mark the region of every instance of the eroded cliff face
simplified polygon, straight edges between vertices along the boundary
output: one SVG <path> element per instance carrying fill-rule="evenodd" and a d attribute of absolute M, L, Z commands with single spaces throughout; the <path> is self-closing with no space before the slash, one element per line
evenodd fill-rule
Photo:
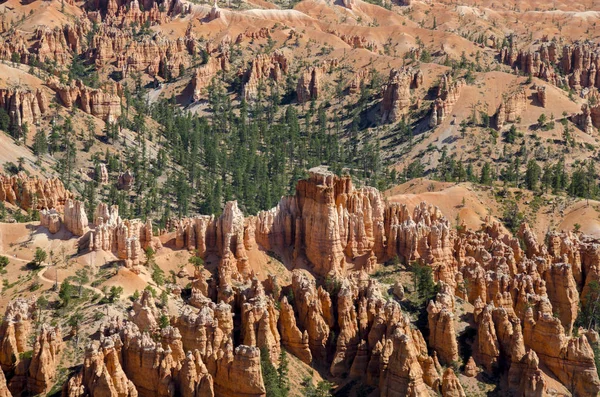
<path fill-rule="evenodd" d="M 244 82 L 242 92 L 242 96 L 247 100 L 256 99 L 259 91 L 259 84 L 268 85 L 270 81 L 277 83 L 282 82 L 284 75 L 288 74 L 289 62 L 288 57 L 282 52 L 278 50 L 269 55 L 263 54 L 259 55 L 253 59 L 248 69 L 241 73 Z"/>
<path fill-rule="evenodd" d="M 444 75 L 438 88 L 437 97 L 432 106 L 432 112 L 429 124 L 432 128 L 442 123 L 451 113 L 454 106 L 457 102 L 460 96 L 461 91 L 465 84 L 465 81 L 461 79 L 453 82 L 451 75 Z"/>
<path fill-rule="evenodd" d="M 383 98 L 381 106 L 382 121 L 396 122 L 400 120 L 403 116 L 407 115 L 411 105 L 412 105 L 411 88 L 417 88 L 423 83 L 423 76 L 420 70 L 416 71 L 405 68 L 400 69 L 391 69 L 388 82 L 383 91 Z"/>
<path fill-rule="evenodd" d="M 20 173 L 12 176 L 7 176 L 0 174 L 0 201 L 4 201 L 26 210 L 32 209 L 43 210 L 41 209 L 61 208 L 65 205 L 66 201 L 72 197 L 72 193 L 66 190 L 61 181 L 57 178 L 43 180 L 36 177 L 32 177 L 28 176 L 24 173 Z"/>
<path fill-rule="evenodd" d="M 527 107 L 527 94 L 523 88 L 518 88 L 515 92 L 509 93 L 504 96 L 500 105 L 495 115 L 497 128 L 502 128 L 507 123 L 515 123 Z"/>
<path fill-rule="evenodd" d="M 454 371 L 441 371 L 440 362 L 449 365 L 466 359 L 465 376 L 475 377 L 479 371 L 505 375 L 508 391 L 517 395 L 545 395 L 557 379 L 572 395 L 596 395 L 600 390 L 592 343 L 597 343 L 597 333 L 581 329 L 573 336 L 579 301 L 584 300 L 592 282 L 600 280 L 600 242 L 570 233 L 550 233 L 542 244 L 525 223 L 516 236 L 508 235 L 498 223 L 486 221 L 479 231 L 453 230 L 438 208 L 421 203 L 410 213 L 405 205 L 384 202 L 379 192 L 372 188 L 354 189 L 350 179 L 314 169 L 308 179 L 299 182 L 295 196 L 283 198 L 276 208 L 246 218 L 234 201 L 226 204 L 222 215 L 181 219 L 168 225 L 176 230 L 168 244 L 177 249 L 188 249 L 203 257 L 214 254 L 220 259 L 209 277 L 199 270 L 190 278 L 191 296 L 175 316 L 157 304 L 148 290 L 133 304 L 127 321 L 110 319 L 87 348 L 82 369 L 65 384 L 66 396 L 82 396 L 100 393 L 118 396 L 237 395 L 263 396 L 266 392 L 260 364 L 261 356 L 276 363 L 282 349 L 335 377 L 349 377 L 379 389 L 380 395 L 466 395 Z M 60 330 L 44 326 L 36 335 L 35 346 L 27 346 L 36 310 L 30 301 L 16 300 L 9 307 L 0 331 L 0 363 L 4 371 L 14 373 L 7 386 L 14 393 L 27 387 L 42 391 L 48 389 L 56 379 L 54 368 L 61 350 Z M 368 275 L 379 262 L 397 257 L 406 263 L 416 261 L 432 267 L 439 292 L 427 306 L 428 340 L 415 328 L 397 300 L 384 297 L 384 287 Z M 157 243 L 150 223 L 120 219 L 117 208 L 99 204 L 89 236 L 89 249 L 112 251 L 133 266 L 142 248 Z M 289 267 L 301 264 L 310 270 L 292 269 L 290 284 L 281 286 L 273 275 L 261 282 L 250 266 L 250 251 L 260 249 L 278 252 Z M 476 329 L 472 357 L 461 357 L 457 337 L 457 300 L 466 300 L 474 307 L 473 322 Z M 86 217 L 73 201 L 67 200 L 63 222 L 69 230 L 84 230 Z M 33 350 L 32 359 L 18 359 L 26 350 Z M 49 224 L 56 213 L 44 212 Z M 399 284 L 391 287 L 402 300 Z"/>
<path fill-rule="evenodd" d="M 393 203 L 386 205 L 380 192 L 370 186 L 355 190 L 349 177 L 338 177 L 331 173 L 313 169 L 308 180 L 299 181 L 295 196 L 282 198 L 278 206 L 270 210 L 261 212 L 255 217 L 244 218 L 235 203 L 227 203 L 222 216 L 218 218 L 206 216 L 185 219 L 175 222 L 177 248 L 195 249 L 202 258 L 211 252 L 221 256 L 220 280 L 241 280 L 249 276 L 246 251 L 257 246 L 266 250 L 279 252 L 292 261 L 308 260 L 316 274 L 325 275 L 330 273 L 343 274 L 350 269 L 373 270 L 379 262 L 398 256 L 405 261 L 420 260 L 432 264 L 452 257 L 451 228 L 449 223 L 436 208 L 422 204 L 415 208 L 411 217 L 406 206 Z"/>
<path fill-rule="evenodd" d="M 110 123 L 114 123 L 121 114 L 121 99 L 119 94 L 120 88 L 116 83 L 107 85 L 101 89 L 93 89 L 86 86 L 79 80 L 72 81 L 70 84 L 62 84 L 57 78 L 51 78 L 45 83 L 51 88 L 56 91 L 62 103 L 65 107 L 70 108 L 76 105 L 83 111 Z"/>
<path fill-rule="evenodd" d="M 13 125 L 21 126 L 26 124 L 30 127 L 38 124 L 41 120 L 43 116 L 49 109 L 49 101 L 45 92 L 39 89 L 34 91 L 30 90 L 12 89 L 0 89 L 0 107 L 4 108 L 7 112 Z"/>
<path fill-rule="evenodd" d="M 477 333 L 473 358 L 487 372 L 501 371 L 508 366 L 509 388 L 516 393 L 539 393 L 547 387 L 548 376 L 555 377 L 575 395 L 594 395 L 600 391 L 600 382 L 593 360 L 594 355 L 584 330 L 580 330 L 578 337 L 571 337 L 580 294 L 591 280 L 596 279 L 594 259 L 588 262 L 593 268 L 583 270 L 582 257 L 583 253 L 594 252 L 591 248 L 595 243 L 580 240 L 574 234 L 549 234 L 546 244 L 539 244 L 527 225 L 523 225 L 518 235 L 524 243 L 523 250 L 515 239 L 502 233 L 497 224 L 487 224 L 478 233 L 470 232 L 460 233 L 455 243 L 455 253 L 458 266 L 453 276 L 447 272 L 439 273 L 449 285 L 454 283 L 468 301 L 474 304 Z M 540 363 L 551 372 L 546 374 L 538 368 Z M 468 371 L 473 373 L 472 364 Z"/>

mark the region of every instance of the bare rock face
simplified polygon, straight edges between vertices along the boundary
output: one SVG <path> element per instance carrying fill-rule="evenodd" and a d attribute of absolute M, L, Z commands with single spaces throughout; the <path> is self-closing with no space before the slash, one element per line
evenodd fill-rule
<path fill-rule="evenodd" d="M 214 392 L 213 379 L 206 368 L 198 351 L 197 350 L 192 353 L 188 353 L 188 354 L 183 362 L 181 369 L 178 375 L 179 392 L 182 397 L 200 397 L 204 396 L 209 397 L 214 397 Z"/>
<path fill-rule="evenodd" d="M 102 185 L 108 184 L 109 180 L 107 179 L 109 178 L 108 171 L 106 166 L 107 165 L 103 163 L 99 165 L 99 175 L 96 175 L 98 182 Z"/>
<path fill-rule="evenodd" d="M 430 120 L 430 127 L 434 127 L 441 124 L 451 113 L 454 106 L 457 102 L 460 96 L 461 91 L 465 84 L 465 81 L 461 79 L 453 82 L 451 75 L 443 75 L 438 91 L 437 97 L 432 106 L 432 112 Z"/>
<path fill-rule="evenodd" d="M 587 134 L 593 135 L 600 126 L 600 105 L 591 106 L 587 104 L 583 104 L 581 108 L 582 112 L 571 116 L 571 120 L 575 123 L 579 125 Z"/>
<path fill-rule="evenodd" d="M 465 376 L 470 377 L 474 377 L 478 374 L 478 369 L 474 360 L 472 356 L 471 356 L 467 362 L 465 366 L 464 373 Z"/>
<path fill-rule="evenodd" d="M 118 258 L 124 260 L 127 267 L 137 266 L 143 258 L 143 250 L 151 246 L 156 251 L 162 247 L 159 239 L 153 236 L 151 221 L 148 219 L 145 223 L 138 219 L 126 220 L 122 220 L 118 213 L 118 206 L 112 206 L 110 209 L 105 203 L 99 203 L 94 215 L 94 221 L 95 227 L 90 234 L 89 243 L 90 250 L 97 251 L 115 252 Z"/>
<path fill-rule="evenodd" d="M 122 369 L 120 356 L 121 342 L 119 338 L 102 338 L 102 341 L 94 341 L 86 348 L 85 353 L 83 367 L 80 372 L 69 380 L 65 387 L 67 397 L 81 397 L 89 395 L 104 395 L 118 397 L 137 397 L 138 393 L 134 385 L 127 377 Z"/>
<path fill-rule="evenodd" d="M 600 87 L 600 82 L 597 73 L 600 68 L 600 52 L 597 46 L 586 43 L 577 42 L 571 45 L 564 45 L 560 64 L 563 74 L 567 77 L 568 85 L 576 91 L 586 88 Z"/>
<path fill-rule="evenodd" d="M 144 290 L 138 300 L 134 302 L 131 310 L 129 316 L 130 321 L 137 325 L 140 330 L 151 331 L 158 329 L 158 324 L 157 319 L 160 315 L 150 291 Z"/>
<path fill-rule="evenodd" d="M 387 361 L 385 369 L 380 381 L 379 389 L 381 397 L 404 396 L 423 396 L 428 395 L 427 388 L 423 380 L 423 372 L 418 360 L 414 342 L 411 337 L 403 333 L 398 328 L 391 336 L 390 340 L 387 340 L 382 354 L 384 362 Z"/>
<path fill-rule="evenodd" d="M 33 328 L 33 321 L 36 315 L 37 308 L 34 301 L 29 300 L 22 298 L 17 298 L 8 304 L 0 329 L 0 365 L 3 371 L 7 372 L 14 369 L 19 363 L 20 354 L 28 350 L 28 340 Z"/>
<path fill-rule="evenodd" d="M 314 359 L 325 359 L 327 340 L 329 336 L 330 326 L 332 326 L 331 301 L 329 295 L 320 287 L 317 289 L 314 281 L 309 279 L 305 274 L 299 271 L 294 271 L 292 277 L 292 288 L 295 300 L 294 305 L 298 311 L 298 321 L 301 327 L 305 329 L 308 335 L 308 339 L 310 350 Z"/>
<path fill-rule="evenodd" d="M 350 83 L 348 89 L 350 95 L 357 95 L 360 91 L 362 86 L 366 83 L 366 79 L 370 76 L 370 71 L 367 69 L 361 69 L 355 73 L 353 78 Z"/>
<path fill-rule="evenodd" d="M 69 62 L 70 54 L 69 54 L 67 42 L 64 34 L 60 27 L 57 27 L 53 29 L 46 27 L 38 27 L 35 32 L 34 38 L 37 42 L 34 50 L 40 62 L 43 62 L 47 60 L 53 60 L 60 64 L 65 64 Z"/>
<path fill-rule="evenodd" d="M 242 334 L 243 344 L 249 346 L 255 346 L 259 348 L 264 349 L 269 353 L 271 362 L 277 361 L 281 351 L 280 346 L 280 336 L 277 327 L 279 313 L 275 307 L 274 301 L 271 297 L 267 297 L 261 284 L 257 278 L 253 278 L 252 283 L 250 287 L 243 296 L 247 299 L 242 305 Z"/>
<path fill-rule="evenodd" d="M 370 187 L 355 189 L 349 177 L 339 177 L 320 169 L 312 169 L 308 179 L 299 181 L 295 196 L 282 198 L 277 207 L 267 211 L 262 211 L 255 217 L 245 218 L 233 203 L 227 204 L 221 217 L 201 216 L 176 221 L 171 225 L 176 231 L 175 246 L 179 248 L 196 249 L 202 258 L 213 252 L 220 257 L 219 272 L 221 285 L 229 284 L 231 280 L 241 281 L 249 276 L 247 252 L 257 246 L 263 249 L 281 253 L 299 261 L 307 259 L 313 267 L 312 271 L 320 275 L 345 273 L 347 263 L 361 257 L 368 259 L 359 266 L 370 272 L 379 262 L 396 257 L 406 261 L 419 260 L 431 264 L 452 260 L 451 228 L 449 223 L 437 208 L 423 204 L 415 207 L 412 217 L 405 206 L 394 203 L 386 206 L 379 191 Z M 230 222 L 234 219 L 236 225 L 232 233 L 220 226 L 224 222 Z"/>
<path fill-rule="evenodd" d="M 441 389 L 443 397 L 467 397 L 459 381 L 454 372 L 451 368 L 447 368 L 444 372 L 442 380 L 442 385 Z"/>
<path fill-rule="evenodd" d="M 40 213 L 40 226 L 44 226 L 48 229 L 50 233 L 55 234 L 60 230 L 62 223 L 61 224 L 60 214 L 54 209 L 49 210 L 42 210 Z"/>
<path fill-rule="evenodd" d="M 474 359 L 488 372 L 508 365 L 508 388 L 517 395 L 540 395 L 547 385 L 548 376 L 555 377 L 575 395 L 596 395 L 600 386 L 600 380 L 592 363 L 593 357 L 586 333 L 582 330 L 579 337 L 570 337 L 565 328 L 572 329 L 572 318 L 575 311 L 573 302 L 579 299 L 579 289 L 585 295 L 585 284 L 597 279 L 595 267 L 598 259 L 597 241 L 580 239 L 572 233 L 549 233 L 544 244 L 540 245 L 526 224 L 520 228 L 519 235 L 524 241 L 524 251 L 515 239 L 505 234 L 497 225 L 486 223 L 480 232 L 462 232 L 454 243 L 459 273 L 468 284 L 464 293 L 468 300 L 474 304 L 474 314 L 478 327 L 478 334 L 474 347 Z"/>
<path fill-rule="evenodd" d="M 59 362 L 59 355 L 62 348 L 62 337 L 59 327 L 54 328 L 44 323 L 36 340 L 28 372 L 27 385 L 27 389 L 34 394 L 43 394 L 48 392 L 53 385 L 56 379 L 56 372 Z"/>
<path fill-rule="evenodd" d="M 72 200 L 68 199 L 66 203 L 64 209 L 64 222 L 66 229 L 76 236 L 83 236 L 88 230 L 88 219 L 85 211 L 83 202 L 76 200 Z"/>
<path fill-rule="evenodd" d="M 249 69 L 244 74 L 244 83 L 242 92 L 243 97 L 248 100 L 256 98 L 258 93 L 259 84 L 263 83 L 266 84 L 267 80 L 271 80 L 275 83 L 279 83 L 288 72 L 288 64 L 289 62 L 286 56 L 280 51 L 275 51 L 272 55 L 262 54 L 253 59 Z"/>
<path fill-rule="evenodd" d="M 458 361 L 458 346 L 455 335 L 456 335 L 454 324 L 454 316 L 452 312 L 452 308 L 437 302 L 431 301 L 427 307 L 430 333 L 429 338 L 429 346 L 436 351 L 442 363 L 447 364 Z"/>
<path fill-rule="evenodd" d="M 492 373 L 496 368 L 498 364 L 498 359 L 500 355 L 500 347 L 496 333 L 495 325 L 492 318 L 492 312 L 493 308 L 486 306 L 479 319 L 477 341 L 477 352 L 479 360 L 488 373 Z"/>
<path fill-rule="evenodd" d="M 572 265 L 564 263 L 551 264 L 549 268 L 545 273 L 546 290 L 554 311 L 560 319 L 566 334 L 572 334 L 573 326 L 579 310 L 579 295 L 573 274 Z"/>
<path fill-rule="evenodd" d="M 540 102 L 541 107 L 546 108 L 547 106 L 547 102 L 548 100 L 546 91 L 546 87 L 542 86 L 538 86 L 536 90 L 537 97 L 539 104 Z"/>
<path fill-rule="evenodd" d="M 225 356 L 218 366 L 215 381 L 215 394 L 220 396 L 233 397 L 242 395 L 260 397 L 264 396 L 266 392 L 263 382 L 260 364 L 260 350 L 256 347 L 241 345 L 237 347 L 233 353 L 228 349 L 224 352 Z"/>
<path fill-rule="evenodd" d="M 539 360 L 534 350 L 529 350 L 525 356 L 521 359 L 520 366 L 523 370 L 518 375 L 518 380 L 514 383 L 518 382 L 518 388 L 516 391 L 518 395 L 527 396 L 534 396 L 547 395 L 548 391 L 548 387 L 547 382 L 543 373 L 539 368 Z"/>
<path fill-rule="evenodd" d="M 317 67 L 311 67 L 304 70 L 300 77 L 298 81 L 296 90 L 297 98 L 298 103 L 304 103 L 309 101 L 313 99 L 317 99 L 320 93 L 321 87 L 320 81 L 322 72 L 321 68 Z"/>
<path fill-rule="evenodd" d="M 559 319 L 554 318 L 550 313 L 539 314 L 536 320 L 531 309 L 527 309 L 523 330 L 523 335 L 526 348 L 534 350 L 542 363 L 564 384 L 570 386 L 576 395 L 594 395 L 600 392 L 600 381 L 594 363 L 594 355 L 586 336 L 574 337 L 567 337 Z"/>
<path fill-rule="evenodd" d="M 419 74 L 411 69 L 401 68 L 403 69 L 391 69 L 389 79 L 383 93 L 383 98 L 381 106 L 382 118 L 384 122 L 388 121 L 393 123 L 398 121 L 407 114 L 411 105 L 411 87 L 418 85 L 419 78 Z"/>
<path fill-rule="evenodd" d="M 500 50 L 500 58 L 501 62 L 528 75 L 539 78 L 555 85 L 559 85 L 559 79 L 555 70 L 555 65 L 558 59 L 558 48 L 556 42 L 542 43 L 536 50 L 518 50 L 516 42 L 511 36 L 509 46 L 505 47 Z"/>
<path fill-rule="evenodd" d="M 175 319 L 174 325 L 181 332 L 183 345 L 186 350 L 197 350 L 196 363 L 200 357 L 214 381 L 214 395 L 233 396 L 243 395 L 256 396 L 263 396 L 265 392 L 260 366 L 260 351 L 258 347 L 241 345 L 233 349 L 233 317 L 230 304 L 222 303 L 216 304 L 207 299 L 205 306 L 197 313 L 190 310 L 184 312 L 180 317 Z M 256 339 L 256 344 L 263 343 Z"/>
<path fill-rule="evenodd" d="M 66 201 L 72 197 L 72 193 L 66 190 L 64 186 L 60 180 L 56 178 L 42 180 L 36 177 L 29 177 L 24 173 L 20 173 L 12 176 L 5 176 L 0 174 L 0 201 L 4 201 L 26 210 L 31 209 L 39 209 L 37 210 L 56 208 L 60 208 L 64 205 Z"/>
<path fill-rule="evenodd" d="M 223 65 L 224 59 L 220 59 L 215 57 L 210 57 L 207 63 L 201 66 L 196 69 L 191 83 L 193 90 L 193 100 L 197 101 L 204 97 L 204 92 L 218 72 L 224 69 Z"/>
<path fill-rule="evenodd" d="M 19 126 L 26 124 L 30 127 L 39 123 L 44 115 L 49 109 L 49 101 L 44 91 L 38 89 L 35 91 L 24 91 L 20 89 L 0 89 L 0 107 L 4 108 L 8 113 L 12 123 Z"/>
<path fill-rule="evenodd" d="M 282 345 L 295 356 L 305 363 L 310 365 L 312 359 L 312 355 L 309 346 L 308 332 L 301 332 L 296 323 L 294 312 L 292 307 L 288 302 L 287 297 L 284 296 L 280 303 L 279 329 L 281 337 Z"/>
<path fill-rule="evenodd" d="M 402 300 L 404 299 L 405 295 L 405 290 L 403 286 L 400 282 L 401 281 L 396 281 L 392 287 L 392 292 L 397 299 Z"/>
<path fill-rule="evenodd" d="M 128 191 L 131 190 L 134 184 L 135 180 L 133 173 L 132 173 L 129 169 L 119 175 L 117 185 L 120 190 L 124 190 Z"/>
<path fill-rule="evenodd" d="M 79 104 L 81 110 L 105 121 L 114 123 L 121 114 L 121 99 L 118 93 L 120 87 L 108 86 L 103 89 L 93 89 L 86 86 L 79 80 L 74 81 L 67 85 L 61 84 L 59 80 L 55 78 L 51 78 L 45 83 L 51 88 L 56 91 L 65 107 L 70 108 L 76 104 Z"/>
<path fill-rule="evenodd" d="M 1 369 L 0 372 L 0 397 L 12 397 L 12 395 L 9 390 L 7 386 L 6 379 L 3 371 Z"/>
<path fill-rule="evenodd" d="M 496 122 L 497 128 L 502 128 L 507 123 L 511 123 L 516 122 L 519 117 L 527 109 L 527 94 L 523 88 L 519 88 L 518 90 L 512 93 L 505 95 L 496 113 Z"/>

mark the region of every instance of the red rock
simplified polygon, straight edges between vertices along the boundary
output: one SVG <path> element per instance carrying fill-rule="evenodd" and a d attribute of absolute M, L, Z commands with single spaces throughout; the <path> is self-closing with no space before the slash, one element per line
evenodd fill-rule
<path fill-rule="evenodd" d="M 393 123 L 398 121 L 408 113 L 412 101 L 410 88 L 415 85 L 415 83 L 418 79 L 419 74 L 411 69 L 391 69 L 388 82 L 383 91 L 383 98 L 381 106 L 382 118 L 383 122 L 388 121 Z"/>
<path fill-rule="evenodd" d="M 0 201 L 5 201 L 11 204 L 16 205 L 26 210 L 31 209 L 38 209 L 38 210 L 55 208 L 59 209 L 63 207 L 68 199 L 72 198 L 72 193 L 66 190 L 61 181 L 57 178 L 42 180 L 34 176 L 30 177 L 24 173 L 20 173 L 9 177 L 0 174 Z"/>
<path fill-rule="evenodd" d="M 496 124 L 498 128 L 502 128 L 507 123 L 514 123 L 527 108 L 527 94 L 523 88 L 519 88 L 517 91 L 505 95 L 496 113 Z"/>

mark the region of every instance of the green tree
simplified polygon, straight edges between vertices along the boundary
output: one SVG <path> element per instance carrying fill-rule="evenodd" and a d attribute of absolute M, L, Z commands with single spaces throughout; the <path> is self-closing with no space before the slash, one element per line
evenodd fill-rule
<path fill-rule="evenodd" d="M 39 157 L 40 156 L 45 155 L 48 151 L 48 142 L 46 136 L 46 135 L 41 129 L 39 130 L 38 130 L 34 136 L 33 144 L 32 149 L 34 154 Z"/>
<path fill-rule="evenodd" d="M 538 126 L 540 129 L 544 129 L 546 125 L 547 121 L 547 117 L 543 112 L 539 117 L 537 121 Z"/>
<path fill-rule="evenodd" d="M 163 329 L 169 326 L 170 325 L 170 321 L 168 316 L 164 314 L 160 316 L 159 321 L 159 328 L 162 329 Z"/>
<path fill-rule="evenodd" d="M 266 397 L 282 397 L 286 395 L 282 391 L 279 385 L 278 373 L 277 371 L 271 362 L 268 350 L 264 347 L 260 349 L 260 355 L 261 371 L 266 392 Z"/>
<path fill-rule="evenodd" d="M 124 292 L 123 287 L 119 286 L 112 286 L 109 291 L 108 299 L 110 303 L 114 303 L 115 301 L 119 300 L 121 295 Z"/>
<path fill-rule="evenodd" d="M 540 179 L 542 172 L 541 168 L 533 158 L 527 163 L 527 169 L 525 177 L 525 183 L 528 189 L 533 191 L 537 190 L 538 183 Z"/>
<path fill-rule="evenodd" d="M 416 262 L 414 262 L 411 267 L 411 271 L 413 280 L 414 287 L 418 294 L 418 296 L 423 302 L 427 302 L 435 296 L 436 292 L 436 285 L 433 280 L 433 275 L 432 268 L 426 265 L 422 265 Z"/>
<path fill-rule="evenodd" d="M 154 264 L 153 269 L 151 276 L 153 281 L 159 286 L 160 286 L 164 285 L 165 281 L 165 277 L 164 272 L 158 265 Z"/>
<path fill-rule="evenodd" d="M 83 285 L 89 282 L 89 278 L 87 269 L 83 268 L 82 269 L 78 269 L 76 272 L 76 279 L 78 283 L 79 287 L 78 288 L 78 294 L 80 298 L 82 294 Z"/>
<path fill-rule="evenodd" d="M 72 298 L 73 293 L 74 289 L 73 287 L 68 280 L 65 280 L 61 283 L 59 293 L 59 298 L 61 299 L 63 308 L 64 307 L 68 307 L 69 304 Z"/>
<path fill-rule="evenodd" d="M 37 247 L 34 256 L 34 262 L 36 266 L 36 267 L 40 267 L 47 257 L 47 253 L 42 249 L 43 248 Z"/>
<path fill-rule="evenodd" d="M 330 382 L 324 380 L 319 382 L 316 386 L 314 385 L 311 377 L 305 377 L 302 382 L 303 387 L 300 394 L 304 397 L 328 397 L 332 396 L 331 390 L 333 386 Z"/>
<path fill-rule="evenodd" d="M 197 252 L 196 252 L 188 259 L 188 263 L 189 263 L 194 266 L 195 269 L 198 270 L 203 266 L 204 266 L 204 261 L 200 256 L 199 257 Z"/>
<path fill-rule="evenodd" d="M 281 352 L 279 358 L 279 365 L 277 369 L 278 379 L 278 386 L 281 392 L 281 396 L 288 396 L 290 388 L 289 379 L 289 361 L 286 350 L 283 348 L 281 348 Z"/>
<path fill-rule="evenodd" d="M 507 132 L 505 136 L 505 139 L 507 143 L 514 143 L 518 134 L 517 130 L 515 125 L 513 124 Z"/>
<path fill-rule="evenodd" d="M 524 220 L 524 216 L 522 212 L 520 212 L 519 208 L 516 202 L 511 200 L 506 203 L 503 213 L 502 219 L 505 225 L 511 232 L 516 233 Z"/>
<path fill-rule="evenodd" d="M 600 283 L 594 280 L 589 282 L 581 300 L 581 310 L 577 319 L 575 325 L 584 327 L 588 329 L 593 329 L 598 330 L 600 323 Z"/>
<path fill-rule="evenodd" d="M 484 185 L 492 185 L 491 168 L 488 162 L 485 162 L 481 170 L 480 179 L 479 177 L 479 182 Z"/>
<path fill-rule="evenodd" d="M 0 269 L 4 269 L 9 263 L 9 258 L 5 256 L 0 256 Z"/>

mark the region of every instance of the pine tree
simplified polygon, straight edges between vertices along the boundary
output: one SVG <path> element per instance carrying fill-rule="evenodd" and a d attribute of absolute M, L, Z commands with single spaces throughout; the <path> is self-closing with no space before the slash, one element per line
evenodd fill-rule
<path fill-rule="evenodd" d="M 490 164 L 486 162 L 483 166 L 481 170 L 480 178 L 479 182 L 484 185 L 492 185 L 491 170 Z"/>
<path fill-rule="evenodd" d="M 528 161 L 526 174 L 525 179 L 525 184 L 529 190 L 536 190 L 538 185 L 539 180 L 542 173 L 541 167 L 537 163 L 534 159 Z"/>
<path fill-rule="evenodd" d="M 34 139 L 32 149 L 34 154 L 39 157 L 42 156 L 48 152 L 48 142 L 46 136 L 46 135 L 41 129 L 39 130 L 38 130 L 34 136 Z"/>
<path fill-rule="evenodd" d="M 289 361 L 286 350 L 282 348 L 279 358 L 279 367 L 277 368 L 278 378 L 278 386 L 283 397 L 287 397 L 289 393 L 290 388 L 289 381 Z"/>

